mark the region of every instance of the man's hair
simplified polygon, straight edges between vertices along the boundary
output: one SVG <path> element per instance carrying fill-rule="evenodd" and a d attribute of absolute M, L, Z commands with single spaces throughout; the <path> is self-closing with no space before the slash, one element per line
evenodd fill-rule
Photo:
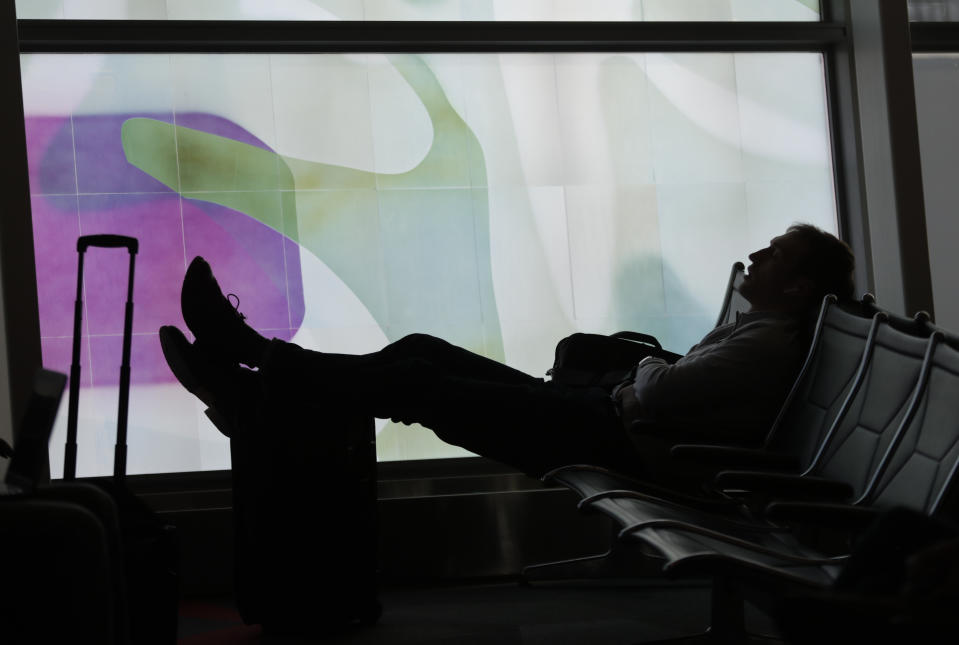
<path fill-rule="evenodd" d="M 811 280 L 815 284 L 814 304 L 819 302 L 826 294 L 835 294 L 841 301 L 854 299 L 854 278 L 853 273 L 855 265 L 854 255 L 848 245 L 833 235 L 813 225 L 804 223 L 790 226 L 787 232 L 799 235 L 806 245 L 805 256 L 799 260 L 798 270 L 799 274 Z"/>

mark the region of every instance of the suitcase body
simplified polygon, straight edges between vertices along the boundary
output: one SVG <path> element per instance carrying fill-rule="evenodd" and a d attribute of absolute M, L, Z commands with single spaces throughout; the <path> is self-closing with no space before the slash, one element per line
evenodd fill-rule
<path fill-rule="evenodd" d="M 252 423 L 236 430 L 231 439 L 235 541 L 235 588 L 238 608 L 245 622 L 261 624 L 266 632 L 279 634 L 320 635 L 375 622 L 382 611 L 377 597 L 376 570 L 377 531 L 376 516 L 376 469 L 373 418 L 347 413 L 313 417 L 310 410 L 265 400 Z"/>
<path fill-rule="evenodd" d="M 174 643 L 177 636 L 178 602 L 177 546 L 175 528 L 163 520 L 128 489 L 126 482 L 127 422 L 130 382 L 130 358 L 132 331 L 134 265 L 139 242 L 133 238 L 114 235 L 91 235 L 78 238 L 78 278 L 74 320 L 73 355 L 71 368 L 64 470 L 64 481 L 76 479 L 77 429 L 80 374 L 80 342 L 83 301 L 83 269 L 85 252 L 91 247 L 126 248 L 129 252 L 129 268 L 120 375 L 117 433 L 114 462 L 114 473 L 111 480 L 93 482 L 109 495 L 116 507 L 122 548 L 121 555 L 127 599 L 126 605 L 131 641 L 136 644 Z"/>
<path fill-rule="evenodd" d="M 64 642 L 129 643 L 129 633 L 117 509 L 112 498 L 95 485 L 74 482 L 49 485 L 48 451 L 50 437 L 66 381 L 65 375 L 40 368 L 35 375 L 31 397 L 16 433 L 16 447 L 0 489 L 0 552 L 6 556 L 0 588 L 0 622 L 5 643 L 55 643 Z"/>
<path fill-rule="evenodd" d="M 0 584 L 0 638 L 11 645 L 41 643 L 101 643 L 105 645 L 129 642 L 124 608 L 119 559 L 110 547 L 117 533 L 110 534 L 110 525 L 87 507 L 86 500 L 74 501 L 48 488 L 43 494 L 0 494 L 0 550 L 4 555 L 3 575 Z"/>

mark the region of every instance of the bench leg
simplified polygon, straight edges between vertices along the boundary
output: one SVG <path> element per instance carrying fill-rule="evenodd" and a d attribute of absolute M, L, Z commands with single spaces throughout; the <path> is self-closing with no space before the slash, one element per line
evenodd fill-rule
<path fill-rule="evenodd" d="M 646 641 L 641 645 L 664 645 L 670 643 L 695 643 L 731 645 L 769 643 L 783 643 L 782 639 L 773 636 L 750 634 L 745 630 L 744 613 L 744 601 L 742 593 L 724 577 L 718 576 L 713 579 L 711 595 L 711 626 L 703 633 L 653 641 Z"/>

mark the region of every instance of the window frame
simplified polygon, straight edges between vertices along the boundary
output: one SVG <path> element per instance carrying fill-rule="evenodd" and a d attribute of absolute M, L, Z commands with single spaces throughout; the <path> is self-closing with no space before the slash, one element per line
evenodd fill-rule
<path fill-rule="evenodd" d="M 602 52 L 615 51 L 646 52 L 825 51 L 845 39 L 846 26 L 836 22 L 614 22 L 504 21 L 500 22 L 380 21 L 181 21 L 58 20 L 18 19 L 20 53 L 319 53 L 420 52 L 425 53 L 506 52 Z"/>

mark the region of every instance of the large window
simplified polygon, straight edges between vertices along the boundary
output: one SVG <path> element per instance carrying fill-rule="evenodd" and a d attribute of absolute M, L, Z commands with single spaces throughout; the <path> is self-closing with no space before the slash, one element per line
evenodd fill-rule
<path fill-rule="evenodd" d="M 68 369 L 77 235 L 112 232 L 140 237 L 135 302 L 129 469 L 139 473 L 229 468 L 229 446 L 202 414 L 202 406 L 172 380 L 155 335 L 160 324 L 180 324 L 179 281 L 193 254 L 209 259 L 224 289 L 240 295 L 240 308 L 263 333 L 329 351 L 369 352 L 412 331 L 429 332 L 537 375 L 551 365 L 555 342 L 571 332 L 640 329 L 656 334 L 668 348 L 683 352 L 713 324 L 730 264 L 799 220 L 837 231 L 822 53 L 812 52 L 707 53 L 329 54 L 26 54 L 22 64 L 44 363 L 54 369 Z M 124 281 L 124 252 L 94 251 L 87 260 L 79 475 L 111 471 Z M 379 457 L 386 460 L 458 456 L 465 453 L 440 442 L 427 430 L 383 421 L 377 427 Z M 50 452 L 54 474 L 62 465 L 63 417 Z"/>

